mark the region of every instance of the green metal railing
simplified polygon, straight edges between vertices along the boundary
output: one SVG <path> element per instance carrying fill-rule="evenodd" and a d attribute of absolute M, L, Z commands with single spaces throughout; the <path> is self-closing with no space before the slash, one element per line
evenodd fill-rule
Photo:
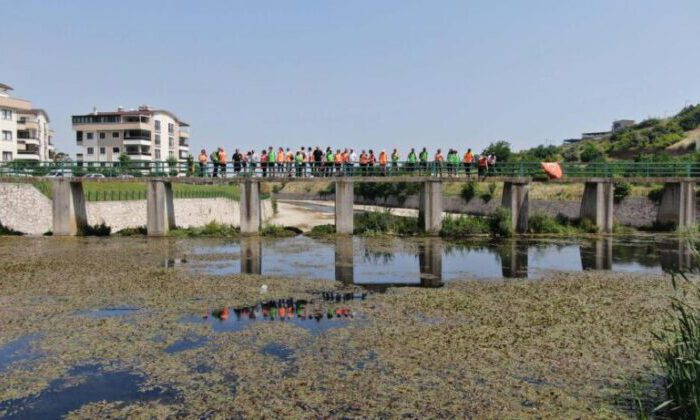
<path fill-rule="evenodd" d="M 227 177 L 301 178 L 343 176 L 353 177 L 374 176 L 388 176 L 473 177 L 479 175 L 486 177 L 522 177 L 547 178 L 539 162 L 502 162 L 486 169 L 479 169 L 476 164 L 469 165 L 428 162 L 395 162 L 384 166 L 377 164 L 370 165 L 323 163 L 306 163 L 302 164 L 288 163 L 229 163 L 223 165 L 158 162 L 97 162 L 93 163 L 67 162 L 38 162 L 15 161 L 0 163 L 0 177 L 73 177 L 96 178 L 173 177 Z M 640 162 L 618 161 L 619 162 L 560 163 L 565 178 L 630 178 L 634 177 L 655 178 L 673 177 L 700 178 L 700 162 Z"/>

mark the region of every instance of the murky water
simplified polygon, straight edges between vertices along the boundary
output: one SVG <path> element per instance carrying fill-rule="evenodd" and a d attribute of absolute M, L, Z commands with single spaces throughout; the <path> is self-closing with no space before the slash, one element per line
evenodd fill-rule
<path fill-rule="evenodd" d="M 196 245 L 188 265 L 191 269 L 216 274 L 245 273 L 300 278 L 313 278 L 334 280 L 380 290 L 395 285 L 438 287 L 445 281 L 473 278 L 544 278 L 548 270 L 578 271 L 585 270 L 604 270 L 658 273 L 694 268 L 687 239 L 646 236 L 568 239 L 552 238 L 522 238 L 499 241 L 480 239 L 465 243 L 448 242 L 431 238 L 420 239 L 340 237 L 330 240 L 319 240 L 301 236 L 287 239 L 269 240 L 250 238 L 224 243 Z"/>

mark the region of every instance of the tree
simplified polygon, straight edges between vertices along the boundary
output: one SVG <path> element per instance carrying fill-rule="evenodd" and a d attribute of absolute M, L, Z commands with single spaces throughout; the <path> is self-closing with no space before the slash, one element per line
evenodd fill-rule
<path fill-rule="evenodd" d="M 510 144 L 506 141 L 502 140 L 494 143 L 491 143 L 488 147 L 484 149 L 483 154 L 486 155 L 494 154 L 499 162 L 506 162 L 510 160 L 512 152 Z"/>
<path fill-rule="evenodd" d="M 603 158 L 603 154 L 596 145 L 591 143 L 587 143 L 582 149 L 580 154 L 580 158 L 582 162 L 590 162 L 602 159 Z"/>

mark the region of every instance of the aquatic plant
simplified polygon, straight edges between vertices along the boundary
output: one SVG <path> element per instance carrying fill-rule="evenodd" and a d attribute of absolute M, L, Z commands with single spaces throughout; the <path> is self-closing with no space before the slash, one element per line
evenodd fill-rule
<path fill-rule="evenodd" d="M 299 229 L 294 227 L 290 227 L 270 224 L 264 226 L 261 230 L 260 235 L 267 237 L 275 237 L 280 238 L 297 236 L 303 232 Z"/>
<path fill-rule="evenodd" d="M 336 233 L 335 229 L 335 225 L 329 224 L 319 225 L 313 227 L 310 231 L 306 233 L 307 236 L 314 237 L 320 237 L 324 236 L 333 235 Z"/>
<path fill-rule="evenodd" d="M 116 235 L 121 236 L 138 236 L 145 235 L 147 234 L 147 230 L 146 226 L 138 226 L 140 227 L 130 228 L 125 228 L 116 232 Z"/>
<path fill-rule="evenodd" d="M 200 227 L 177 228 L 170 231 L 168 235 L 178 237 L 196 237 L 200 236 L 213 237 L 232 237 L 240 235 L 240 228 L 232 225 L 219 223 L 215 221 L 211 221 L 205 225 Z"/>
<path fill-rule="evenodd" d="M 413 235 L 419 232 L 417 218 L 393 215 L 390 210 L 378 212 L 364 212 L 354 215 L 354 233 L 361 235 L 370 235 L 382 233 L 387 233 L 401 235 Z"/>
<path fill-rule="evenodd" d="M 101 222 L 101 223 L 93 225 L 89 225 L 84 228 L 83 233 L 86 236 L 109 236 L 111 233 L 111 227 L 105 224 L 105 222 Z"/>

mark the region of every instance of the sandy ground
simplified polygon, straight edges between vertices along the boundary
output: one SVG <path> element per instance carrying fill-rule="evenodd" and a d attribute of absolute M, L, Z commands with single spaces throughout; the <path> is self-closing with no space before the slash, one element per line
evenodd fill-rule
<path fill-rule="evenodd" d="M 315 226 L 335 223 L 334 216 L 334 203 L 327 201 L 301 200 L 278 200 L 278 213 L 267 222 L 271 224 L 286 226 L 294 226 L 304 231 L 308 231 Z M 418 211 L 414 209 L 409 209 L 391 208 L 392 214 L 400 216 L 414 217 L 418 217 Z M 387 207 L 366 205 L 354 205 L 354 212 L 373 211 L 385 211 Z M 444 211 L 443 216 L 452 214 Z"/>

